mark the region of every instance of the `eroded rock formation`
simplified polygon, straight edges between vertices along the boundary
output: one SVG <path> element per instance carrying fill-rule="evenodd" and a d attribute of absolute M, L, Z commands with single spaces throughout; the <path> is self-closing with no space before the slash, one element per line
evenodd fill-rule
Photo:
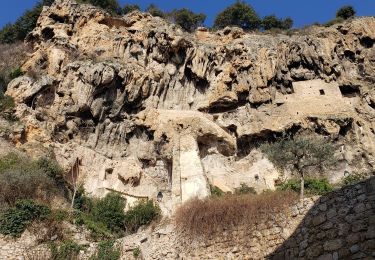
<path fill-rule="evenodd" d="M 338 155 L 341 164 L 328 175 L 332 182 L 339 181 L 346 171 L 359 171 L 371 174 L 375 169 L 375 18 L 360 18 L 328 28 L 312 27 L 305 35 L 302 31 L 293 36 L 246 33 L 237 28 L 229 28 L 213 33 L 200 29 L 191 35 L 160 18 L 135 11 L 123 17 L 112 17 L 107 13 L 91 6 L 78 4 L 71 0 L 56 0 L 51 7 L 43 9 L 36 28 L 25 40 L 35 50 L 23 67 L 28 75 L 12 80 L 6 93 L 14 98 L 17 105 L 17 114 L 25 126 L 21 137 L 13 141 L 32 154 L 37 147 L 52 147 L 59 162 L 68 169 L 78 157 L 81 161 L 81 180 L 87 192 L 99 197 L 112 190 L 122 193 L 130 201 L 146 197 L 155 199 L 159 191 L 163 193 L 162 209 L 165 214 L 170 214 L 176 205 L 194 196 L 203 197 L 210 195 L 209 183 L 231 192 L 243 182 L 259 191 L 274 188 L 274 182 L 281 175 L 256 147 L 261 143 L 286 133 L 307 132 L 329 137 L 339 146 Z"/>

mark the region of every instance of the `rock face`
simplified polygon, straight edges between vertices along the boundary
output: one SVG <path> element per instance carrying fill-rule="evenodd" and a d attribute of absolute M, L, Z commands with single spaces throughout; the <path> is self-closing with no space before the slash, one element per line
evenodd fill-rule
<path fill-rule="evenodd" d="M 51 7 L 43 9 L 36 28 L 27 38 L 27 43 L 33 46 L 34 52 L 22 67 L 28 74 L 12 81 L 6 93 L 16 100 L 18 115 L 26 126 L 17 145 L 30 152 L 38 145 L 53 148 L 57 159 L 68 170 L 78 157 L 81 162 L 81 180 L 87 192 L 99 197 L 110 191 L 120 192 L 131 202 L 143 197 L 154 198 L 162 191 L 161 208 L 165 214 L 170 214 L 176 205 L 194 196 L 203 197 L 210 195 L 209 183 L 226 191 L 232 191 L 243 183 L 260 191 L 274 188 L 274 183 L 281 175 L 257 149 L 259 144 L 283 133 L 307 132 L 331 137 L 339 147 L 340 164 L 328 177 L 333 181 L 339 181 L 345 171 L 374 172 L 375 168 L 375 18 L 361 18 L 328 28 L 312 27 L 308 33 L 289 36 L 283 35 L 249 34 L 237 28 L 227 28 L 214 34 L 202 29 L 191 35 L 161 19 L 144 13 L 133 12 L 123 17 L 112 17 L 107 13 L 91 6 L 78 4 L 71 0 L 56 0 Z"/>

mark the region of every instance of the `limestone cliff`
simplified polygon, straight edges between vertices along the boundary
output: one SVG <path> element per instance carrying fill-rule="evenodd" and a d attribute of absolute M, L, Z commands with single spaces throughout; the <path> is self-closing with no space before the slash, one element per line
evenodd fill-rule
<path fill-rule="evenodd" d="M 285 133 L 305 132 L 318 134 L 332 139 L 339 147 L 340 164 L 328 176 L 332 182 L 339 181 L 345 172 L 359 171 L 371 174 L 375 172 L 375 18 L 360 18 L 327 28 L 313 27 L 290 36 L 259 33 L 245 33 L 236 27 L 214 32 L 200 28 L 192 35 L 160 18 L 136 11 L 123 17 L 111 17 L 108 13 L 88 5 L 80 5 L 71 0 L 56 0 L 52 6 L 44 8 L 35 30 L 25 40 L 35 50 L 22 68 L 29 73 L 10 82 L 7 93 L 16 100 L 16 113 L 26 127 L 13 141 L 31 154 L 48 147 L 52 147 L 58 161 L 68 170 L 79 157 L 81 164 L 81 180 L 87 192 L 99 197 L 110 191 L 117 191 L 126 196 L 129 202 L 146 197 L 155 199 L 160 191 L 163 195 L 161 206 L 164 214 L 169 215 L 178 204 L 192 197 L 204 197 L 210 194 L 209 183 L 226 191 L 230 191 L 244 183 L 259 190 L 273 189 L 275 180 L 281 175 L 256 148 L 260 143 Z"/>

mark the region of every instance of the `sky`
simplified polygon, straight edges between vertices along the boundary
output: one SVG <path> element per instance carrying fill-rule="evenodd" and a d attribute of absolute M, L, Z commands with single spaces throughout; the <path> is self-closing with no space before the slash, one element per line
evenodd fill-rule
<path fill-rule="evenodd" d="M 294 20 L 294 27 L 300 27 L 317 22 L 322 23 L 326 22 L 334 17 L 337 9 L 344 5 L 352 5 L 357 12 L 357 16 L 375 16 L 375 0 L 245 0 L 252 5 L 258 14 L 262 17 L 266 15 L 274 14 L 281 18 L 290 17 Z M 235 0 L 146 0 L 118 0 L 122 6 L 126 3 L 137 4 L 145 8 L 151 3 L 155 4 L 164 11 L 169 11 L 173 9 L 186 7 L 196 12 L 204 12 L 207 16 L 206 25 L 211 26 L 217 14 L 229 5 L 235 2 Z M 6 23 L 13 22 L 26 10 L 32 7 L 38 0 L 1 0 L 0 7 L 0 27 L 4 26 Z"/>

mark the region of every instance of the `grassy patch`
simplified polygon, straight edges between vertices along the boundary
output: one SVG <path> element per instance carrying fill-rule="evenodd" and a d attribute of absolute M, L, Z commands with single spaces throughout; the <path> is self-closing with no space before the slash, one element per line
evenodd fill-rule
<path fill-rule="evenodd" d="M 309 195 L 323 195 L 329 192 L 333 191 L 333 187 L 326 178 L 321 179 L 309 178 L 311 179 L 306 179 L 304 185 L 306 194 Z M 295 179 L 291 179 L 281 185 L 280 185 L 279 189 L 285 191 L 289 190 L 292 191 L 296 192 L 300 192 L 300 181 Z"/>
<path fill-rule="evenodd" d="M 107 241 L 103 241 L 98 244 L 98 250 L 96 254 L 89 259 L 91 260 L 116 260 L 120 259 L 121 254 L 120 250 L 115 248 L 113 240 L 109 240 Z"/>
<path fill-rule="evenodd" d="M 66 240 L 61 243 L 62 244 L 56 245 L 58 244 L 53 243 L 50 245 L 51 253 L 51 260 L 60 260 L 73 259 L 77 259 L 79 252 L 84 249 L 83 246 L 78 245 L 77 243 L 71 240 Z"/>

